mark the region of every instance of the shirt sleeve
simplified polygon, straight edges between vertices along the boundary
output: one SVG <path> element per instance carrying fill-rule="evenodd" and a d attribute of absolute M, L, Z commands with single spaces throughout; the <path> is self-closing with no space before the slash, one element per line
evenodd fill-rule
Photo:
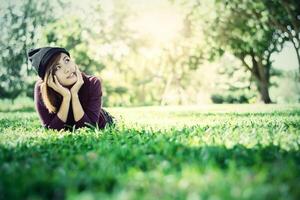
<path fill-rule="evenodd" d="M 101 116 L 100 109 L 101 111 L 102 101 L 102 89 L 101 82 L 98 78 L 94 77 L 91 81 L 89 89 L 89 96 L 87 106 L 84 110 L 84 114 L 82 118 L 78 121 L 76 123 L 76 128 L 79 128 L 84 126 L 87 124 L 89 124 L 93 126 L 96 126 L 99 121 L 99 119 Z"/>
<path fill-rule="evenodd" d="M 35 107 L 37 111 L 43 127 L 52 129 L 59 130 L 63 129 L 65 127 L 65 123 L 58 117 L 56 113 L 50 113 L 44 104 L 42 98 L 40 88 L 41 81 L 38 81 L 35 85 L 34 93 L 34 97 Z"/>

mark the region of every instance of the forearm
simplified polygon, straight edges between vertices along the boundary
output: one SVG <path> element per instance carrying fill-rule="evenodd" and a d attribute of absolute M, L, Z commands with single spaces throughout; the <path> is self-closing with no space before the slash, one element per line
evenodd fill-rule
<path fill-rule="evenodd" d="M 72 107 L 73 111 L 74 119 L 76 122 L 80 120 L 83 116 L 84 115 L 84 111 L 81 104 L 79 100 L 78 94 L 77 93 L 73 93 L 75 94 L 72 94 L 72 99 L 71 97 L 72 101 L 71 99 L 72 103 Z"/>
<path fill-rule="evenodd" d="M 67 120 L 69 109 L 70 104 L 71 96 L 65 96 L 64 98 L 63 96 L 63 100 L 62 102 L 59 110 L 57 114 L 58 117 L 64 122 L 68 121 Z"/>

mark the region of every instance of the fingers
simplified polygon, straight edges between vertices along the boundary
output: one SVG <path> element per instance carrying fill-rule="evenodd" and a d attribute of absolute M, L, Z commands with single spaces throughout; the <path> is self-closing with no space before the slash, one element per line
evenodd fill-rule
<path fill-rule="evenodd" d="M 50 73 L 48 76 L 47 83 L 49 84 L 50 83 L 51 75 Z"/>
<path fill-rule="evenodd" d="M 61 86 L 61 85 L 58 80 L 56 76 L 57 75 L 54 75 L 55 83 L 56 85 Z"/>
<path fill-rule="evenodd" d="M 77 80 L 81 80 L 80 81 L 82 80 L 82 75 L 77 65 L 76 66 L 76 72 Z"/>
<path fill-rule="evenodd" d="M 48 79 L 47 83 L 49 87 L 53 88 L 55 91 L 60 85 L 60 84 L 57 79 L 56 75 L 54 75 L 54 79 L 53 81 L 53 76 L 50 74 L 48 78 Z"/>
<path fill-rule="evenodd" d="M 53 87 L 53 81 L 52 76 L 50 73 L 48 77 L 47 84 L 51 87 Z"/>
<path fill-rule="evenodd" d="M 76 74 L 78 70 L 78 66 L 76 65 L 75 65 L 75 72 Z"/>
<path fill-rule="evenodd" d="M 77 65 L 76 66 L 76 73 L 77 75 L 80 74 L 80 71 Z"/>

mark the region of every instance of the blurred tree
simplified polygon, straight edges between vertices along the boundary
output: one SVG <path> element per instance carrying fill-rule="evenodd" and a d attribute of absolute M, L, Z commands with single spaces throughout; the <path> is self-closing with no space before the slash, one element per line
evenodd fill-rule
<path fill-rule="evenodd" d="M 195 47 L 193 43 L 186 37 L 182 37 L 173 42 L 170 42 L 169 46 L 164 47 L 163 52 L 161 55 L 161 59 L 162 61 L 161 65 L 163 68 L 163 87 L 160 105 L 164 105 L 168 104 L 168 99 L 169 93 L 174 93 L 173 98 L 172 96 L 173 102 L 180 105 L 185 104 L 189 101 L 189 96 L 186 92 L 188 88 L 194 80 L 190 78 L 192 73 L 193 74 L 198 67 L 201 61 L 201 55 L 195 55 Z"/>
<path fill-rule="evenodd" d="M 76 16 L 68 16 L 54 22 L 47 25 L 43 32 L 44 44 L 49 44 L 53 46 L 61 46 L 67 49 L 70 53 L 72 58 L 74 58 L 77 64 L 81 70 L 88 74 L 93 74 L 98 71 L 100 71 L 105 67 L 101 61 L 97 60 L 90 50 L 89 45 L 89 37 L 90 27 L 79 18 Z"/>
<path fill-rule="evenodd" d="M 220 60 L 220 65 L 217 70 L 218 74 L 218 79 L 214 81 L 215 87 L 215 93 L 210 97 L 214 103 L 252 103 L 256 98 L 256 92 L 251 80 L 251 73 L 240 64 L 237 59 L 232 56 L 225 53 Z"/>
<path fill-rule="evenodd" d="M 216 103 L 254 103 L 257 99 L 257 89 L 254 83 L 251 79 L 251 72 L 244 67 L 243 67 L 241 62 L 236 58 L 232 55 L 225 53 L 219 61 L 219 67 L 217 68 L 218 76 L 214 83 L 215 85 L 215 91 L 211 99 Z M 280 77 L 283 75 L 280 70 L 275 69 L 271 67 L 270 74 L 274 77 Z M 270 87 L 278 87 L 278 79 L 271 78 L 270 81 Z"/>
<path fill-rule="evenodd" d="M 277 37 L 282 43 L 286 41 L 290 41 L 292 43 L 296 53 L 298 62 L 299 71 L 299 75 L 298 77 L 300 82 L 300 4 L 299 0 L 263 0 L 264 6 L 268 13 L 268 25 L 276 28 L 274 35 L 274 37 Z M 262 17 L 260 12 L 253 10 L 253 16 L 258 19 Z"/>
<path fill-rule="evenodd" d="M 120 77 L 126 77 L 130 72 L 126 63 L 124 60 L 130 49 L 134 49 L 134 41 L 131 37 L 131 33 L 126 25 L 127 19 L 129 16 L 128 7 L 125 1 L 115 0 L 112 2 L 113 8 L 111 12 L 106 12 L 102 9 L 102 3 L 97 1 L 89 2 L 90 7 L 86 10 L 78 8 L 81 10 L 80 11 L 76 10 L 76 13 L 82 13 L 75 16 L 71 14 L 67 14 L 62 18 L 53 23 L 49 24 L 43 33 L 44 41 L 41 43 L 62 46 L 66 48 L 70 51 L 71 55 L 82 70 L 88 74 L 92 74 L 102 78 L 107 78 L 102 76 L 106 68 L 109 73 L 114 73 L 114 77 L 104 81 L 103 86 L 103 92 L 105 93 L 103 101 L 104 106 L 121 105 L 124 98 L 128 92 L 128 85 L 125 84 Z M 72 9 L 68 11 L 72 13 Z"/>
<path fill-rule="evenodd" d="M 1 2 L 0 23 L 0 50 L 1 54 L 0 61 L 0 98 L 6 98 L 15 99 L 23 90 L 28 95 L 32 97 L 33 95 L 33 79 L 29 77 L 32 75 L 33 71 L 27 63 L 27 51 L 37 43 L 38 37 L 38 33 L 43 25 L 56 20 L 53 16 L 54 5 L 62 6 L 63 4 L 58 1 L 45 1 L 25 0 L 23 1 L 12 1 Z"/>
<path fill-rule="evenodd" d="M 276 98 L 277 102 L 280 103 L 300 103 L 300 87 L 297 70 L 295 69 L 293 70 L 283 70 L 282 72 L 282 76 L 273 78 L 279 83 L 277 88 L 271 88 L 273 98 Z"/>
<path fill-rule="evenodd" d="M 143 77 L 143 73 L 137 61 L 138 50 L 146 41 L 142 39 L 133 32 L 128 25 L 129 18 L 134 15 L 126 1 L 120 0 L 112 0 L 112 10 L 108 14 L 102 11 L 101 4 L 94 6 L 93 13 L 95 13 L 95 19 L 93 19 L 93 25 L 90 30 L 89 35 L 89 47 L 91 48 L 96 59 L 101 61 L 106 68 L 102 71 L 97 72 L 104 80 L 104 91 L 105 95 L 104 104 L 112 106 L 120 106 L 129 105 L 134 103 L 138 103 L 137 98 L 145 96 L 142 85 L 146 82 L 136 83 Z"/>
<path fill-rule="evenodd" d="M 201 63 L 202 65 L 203 57 L 203 52 L 201 48 L 198 47 L 202 45 L 200 45 L 198 40 L 196 40 L 192 33 L 190 21 L 186 17 L 183 22 L 183 26 L 179 34 L 175 40 L 170 42 L 162 48 L 162 51 L 159 57 L 159 65 L 161 69 L 158 71 L 153 73 L 155 77 L 160 77 L 162 81 L 159 89 L 161 94 L 160 101 L 160 105 L 175 104 L 181 105 L 190 103 L 195 100 L 195 95 L 188 95 L 192 93 L 197 93 L 198 88 L 194 85 L 200 84 L 192 76 L 198 68 Z"/>
<path fill-rule="evenodd" d="M 274 34 L 276 31 L 275 27 L 269 26 L 269 13 L 265 7 L 264 3 L 260 1 L 240 0 L 225 1 L 221 0 L 210 1 L 204 0 L 202 1 L 195 1 L 191 6 L 191 10 L 188 14 L 190 19 L 193 21 L 196 26 L 201 26 L 207 43 L 211 48 L 209 54 L 209 58 L 212 60 L 221 55 L 226 51 L 230 52 L 239 59 L 240 59 L 244 66 L 251 72 L 252 78 L 255 82 L 261 96 L 261 100 L 265 103 L 272 103 L 269 93 L 270 81 L 270 71 L 272 64 L 270 57 L 273 52 L 282 50 L 282 41 L 275 37 Z M 255 17 L 255 13 L 260 13 L 260 18 Z"/>

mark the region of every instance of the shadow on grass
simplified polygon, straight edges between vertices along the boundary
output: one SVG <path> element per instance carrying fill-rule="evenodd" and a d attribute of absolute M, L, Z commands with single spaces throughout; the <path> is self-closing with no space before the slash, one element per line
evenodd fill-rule
<path fill-rule="evenodd" d="M 0 199 L 13 199 L 37 197 L 44 199 L 65 199 L 67 191 L 75 191 L 79 192 L 87 190 L 103 192 L 109 194 L 119 185 L 119 177 L 128 173 L 130 169 L 136 169 L 145 172 L 156 170 L 161 170 L 164 174 L 179 173 L 187 166 L 195 166 L 200 170 L 215 168 L 225 172 L 233 164 L 237 170 L 242 168 L 257 171 L 267 168 L 267 180 L 275 184 L 279 182 L 289 185 L 291 194 L 296 197 L 300 196 L 296 186 L 300 184 L 300 151 L 286 151 L 277 146 L 272 145 L 266 146 L 257 145 L 250 149 L 240 145 L 236 145 L 229 149 L 224 146 L 212 146 L 192 147 L 176 142 L 173 135 L 164 135 L 160 132 L 140 132 L 128 129 L 120 131 L 113 129 L 99 132 L 75 133 L 61 137 L 39 139 L 20 144 L 14 147 L 8 147 L 0 146 L 0 169 L 1 173 L 0 184 Z"/>
<path fill-rule="evenodd" d="M 8 108 L 10 107 L 5 108 L 1 108 L 0 111 L 0 112 L 5 113 L 21 112 L 35 112 L 35 108 L 31 106 L 26 106 L 28 107 L 14 108 Z"/>

